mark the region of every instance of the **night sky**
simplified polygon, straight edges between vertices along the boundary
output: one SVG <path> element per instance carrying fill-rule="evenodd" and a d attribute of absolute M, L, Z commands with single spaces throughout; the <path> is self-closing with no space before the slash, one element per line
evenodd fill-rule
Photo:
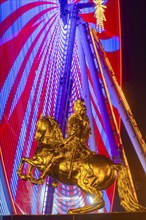
<path fill-rule="evenodd" d="M 146 140 L 146 0 L 139 0 L 141 1 L 133 0 L 121 0 L 121 9 L 122 31 L 122 36 L 123 58 L 123 88 L 125 92 L 127 98 L 132 109 L 138 124 L 145 140 Z"/>
<path fill-rule="evenodd" d="M 133 113 L 135 119 L 145 141 L 146 143 L 146 0 L 139 0 L 141 1 L 133 0 L 121 0 L 121 11 L 122 33 L 122 50 L 123 68 L 123 90 L 126 97 Z M 139 200 L 142 204 L 146 206 L 146 180 L 145 175 L 133 148 L 130 141 L 126 134 L 122 126 L 122 137 L 125 148 L 126 153 L 128 158 L 132 173 Z"/>

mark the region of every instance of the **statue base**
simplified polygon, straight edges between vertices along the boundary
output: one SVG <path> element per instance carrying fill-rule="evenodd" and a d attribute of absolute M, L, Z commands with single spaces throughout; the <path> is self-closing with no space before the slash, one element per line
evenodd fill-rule
<path fill-rule="evenodd" d="M 88 214 L 81 214 L 67 215 L 69 214 L 64 215 L 60 214 L 56 215 L 19 215 L 5 216 L 4 215 L 2 219 L 5 220 L 90 220 L 118 220 L 116 219 L 121 220 L 146 220 L 146 212 L 116 212 L 112 213 L 106 213 Z"/>

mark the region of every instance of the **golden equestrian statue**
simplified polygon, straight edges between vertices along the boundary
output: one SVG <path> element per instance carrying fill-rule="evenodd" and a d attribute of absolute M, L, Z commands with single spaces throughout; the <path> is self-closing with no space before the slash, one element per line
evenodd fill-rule
<path fill-rule="evenodd" d="M 47 175 L 54 178 L 53 187 L 57 187 L 58 182 L 70 185 L 76 185 L 81 188 L 85 192 L 94 196 L 94 200 L 93 204 L 88 205 L 67 211 L 69 214 L 80 213 L 88 213 L 101 208 L 105 205 L 102 195 L 102 190 L 104 190 L 111 186 L 117 178 L 117 184 L 120 201 L 121 206 L 127 211 L 144 211 L 146 208 L 140 205 L 132 195 L 131 189 L 126 168 L 121 164 L 116 164 L 108 158 L 102 155 L 98 155 L 94 152 L 90 151 L 88 147 L 88 139 L 91 133 L 91 129 L 89 124 L 89 120 L 86 114 L 86 109 L 84 101 L 85 100 L 79 99 L 74 102 L 74 112 L 68 119 L 67 137 L 64 139 L 58 123 L 53 117 L 48 116 L 44 117 L 41 115 L 37 123 L 37 127 L 35 137 L 38 143 L 38 146 L 32 159 L 24 157 L 22 158 L 17 172 L 21 179 L 29 181 L 34 184 L 42 184 Z M 40 176 L 38 179 L 34 178 L 33 173 L 33 168 L 37 168 L 40 172 Z M 23 173 L 23 167 L 24 163 L 29 163 L 29 168 L 27 174 Z"/>

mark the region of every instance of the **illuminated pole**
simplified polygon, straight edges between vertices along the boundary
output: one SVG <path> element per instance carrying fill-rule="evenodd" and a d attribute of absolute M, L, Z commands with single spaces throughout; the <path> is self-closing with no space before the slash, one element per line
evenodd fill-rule
<path fill-rule="evenodd" d="M 104 74 L 105 78 L 107 83 L 108 89 L 110 92 L 110 96 L 114 99 L 116 106 L 121 118 L 127 132 L 140 161 L 144 171 L 146 174 L 146 145 L 139 130 L 136 122 L 134 118 L 132 113 L 125 96 L 123 92 L 116 79 L 115 74 L 105 53 L 101 45 L 99 40 L 93 30 L 94 37 L 96 38 L 97 48 L 99 54 L 101 65 L 103 66 Z"/>
<path fill-rule="evenodd" d="M 75 38 L 76 28 L 76 22 L 78 14 L 78 10 L 77 5 L 72 5 L 71 9 L 69 13 L 69 16 L 67 15 L 63 17 L 63 21 L 67 21 L 67 24 L 63 24 L 63 27 L 67 25 L 67 31 L 65 37 L 64 43 L 62 43 L 62 48 L 64 59 L 64 67 L 62 71 L 58 88 L 57 100 L 55 108 L 55 113 L 54 115 L 56 119 L 59 123 L 63 134 L 65 137 L 66 126 L 68 115 L 69 104 L 72 85 L 71 72 L 71 67 L 73 51 Z M 54 188 L 51 186 L 48 186 L 45 209 L 44 214 L 51 214 L 52 212 L 53 203 L 54 195 Z M 48 185 L 49 185 L 53 182 L 52 178 L 49 178 L 49 180 Z"/>
<path fill-rule="evenodd" d="M 115 141 L 113 132 L 111 127 L 110 120 L 106 107 L 105 100 L 104 102 L 104 97 L 97 73 L 97 68 L 99 68 L 95 66 L 95 61 L 94 63 L 93 55 L 89 42 L 91 39 L 89 41 L 90 35 L 90 33 L 86 24 L 81 21 L 79 25 L 78 26 L 80 32 L 81 40 L 83 46 L 84 52 L 86 55 L 87 61 L 91 74 L 93 81 L 94 88 L 95 92 L 99 105 L 104 125 L 109 142 L 113 159 L 116 163 L 116 160 L 121 162 L 120 153 L 117 148 Z"/>
<path fill-rule="evenodd" d="M 89 87 L 88 78 L 86 69 L 86 65 L 85 56 L 81 42 L 80 35 L 78 28 L 77 29 L 76 33 L 77 35 L 77 42 L 78 48 L 79 60 L 81 72 L 82 84 L 83 91 L 84 95 L 84 98 L 87 110 L 87 114 L 89 118 L 91 130 L 92 130 L 92 133 L 89 139 L 89 141 L 91 144 L 90 149 L 93 151 L 97 152 L 97 149 L 96 144 L 94 131 L 93 118 L 92 114 L 91 103 Z"/>
<path fill-rule="evenodd" d="M 78 10 L 77 5 L 72 5 L 72 8 L 70 9 L 69 16 L 66 17 L 67 24 L 67 33 L 65 37 L 64 44 L 62 47 L 62 49 L 64 57 L 64 67 L 62 70 L 61 76 L 58 89 L 57 100 L 55 112 L 55 117 L 59 123 L 62 131 L 65 136 L 67 119 L 68 115 L 68 111 L 70 99 L 71 90 L 72 86 L 71 71 L 71 67 L 73 52 L 75 38 L 76 30 L 76 22 L 78 14 Z"/>

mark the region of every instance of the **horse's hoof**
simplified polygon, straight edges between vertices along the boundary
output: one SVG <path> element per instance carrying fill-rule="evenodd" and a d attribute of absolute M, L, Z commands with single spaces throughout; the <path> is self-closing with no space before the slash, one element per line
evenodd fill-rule
<path fill-rule="evenodd" d="M 38 184 L 38 181 L 36 179 L 32 178 L 31 177 L 30 182 L 33 184 Z"/>
<path fill-rule="evenodd" d="M 28 180 L 28 177 L 24 175 L 20 175 L 22 174 L 19 175 L 22 180 Z"/>
<path fill-rule="evenodd" d="M 23 171 L 19 168 L 17 171 L 17 174 L 20 176 L 22 172 Z"/>
<path fill-rule="evenodd" d="M 72 210 L 68 210 L 67 214 L 74 214 L 74 211 Z"/>
<path fill-rule="evenodd" d="M 36 184 L 43 184 L 43 179 L 38 179 L 30 178 L 31 183 Z"/>
<path fill-rule="evenodd" d="M 58 186 L 58 182 L 54 182 L 50 185 L 52 185 L 52 187 L 57 188 Z"/>
<path fill-rule="evenodd" d="M 18 176 L 22 175 L 21 174 L 20 171 L 17 171 Z"/>

